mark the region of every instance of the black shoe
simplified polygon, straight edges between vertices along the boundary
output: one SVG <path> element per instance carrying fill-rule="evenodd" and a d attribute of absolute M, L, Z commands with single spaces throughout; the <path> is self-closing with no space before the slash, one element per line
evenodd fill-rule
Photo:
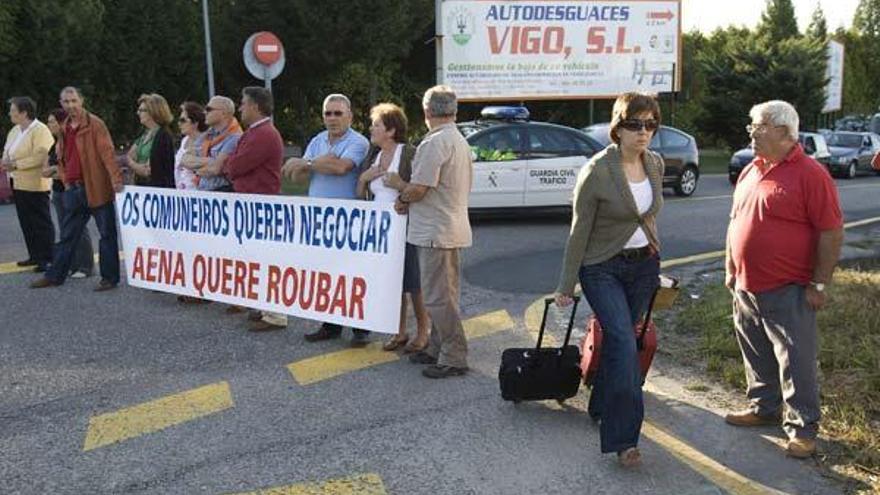
<path fill-rule="evenodd" d="M 304 335 L 305 340 L 309 342 L 315 342 L 339 338 L 341 334 L 341 327 L 330 328 L 324 323 L 319 329 L 314 332 L 310 333 Z"/>
<path fill-rule="evenodd" d="M 439 379 L 457 376 L 461 376 L 467 373 L 468 369 L 467 367 L 456 367 L 444 365 L 433 365 L 426 368 L 422 371 L 423 376 L 435 379 Z"/>
<path fill-rule="evenodd" d="M 353 329 L 353 333 L 352 338 L 350 342 L 350 347 L 364 347 L 368 345 L 370 341 L 369 334 L 370 336 L 370 332 L 368 331 Z"/>
<path fill-rule="evenodd" d="M 33 266 L 38 265 L 38 262 L 34 260 L 30 259 L 20 261 L 16 262 L 16 266 L 22 267 Z"/>
<path fill-rule="evenodd" d="M 435 365 L 437 362 L 437 358 L 423 351 L 410 355 L 409 360 L 410 362 L 416 364 L 420 364 Z"/>
<path fill-rule="evenodd" d="M 96 286 L 93 290 L 96 292 L 100 292 L 115 289 L 118 285 L 103 278 Z"/>

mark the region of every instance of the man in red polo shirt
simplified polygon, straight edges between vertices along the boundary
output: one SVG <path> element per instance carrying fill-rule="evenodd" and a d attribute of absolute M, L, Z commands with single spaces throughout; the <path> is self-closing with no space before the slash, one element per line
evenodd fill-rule
<path fill-rule="evenodd" d="M 836 186 L 825 168 L 805 154 L 798 141 L 799 118 L 793 105 L 779 100 L 758 104 L 749 112 L 753 122 L 748 127 L 756 157 L 743 171 L 736 186 L 727 237 L 726 284 L 734 293 L 734 323 L 745 366 L 750 406 L 747 410 L 728 414 L 725 421 L 736 426 L 782 425 L 789 438 L 786 450 L 789 455 L 801 458 L 813 455 L 820 415 L 817 373 L 817 336 L 816 313 L 826 302 L 826 290 L 839 257 L 843 236 L 843 222 Z"/>
<path fill-rule="evenodd" d="M 281 135 L 272 122 L 274 103 L 272 93 L 266 88 L 252 86 L 243 88 L 240 106 L 241 121 L 248 127 L 239 140 L 235 149 L 223 165 L 222 172 L 231 182 L 235 193 L 279 195 L 281 187 L 281 171 L 283 160 L 283 141 Z M 287 325 L 287 318 L 285 314 L 262 311 L 252 311 L 248 316 L 253 322 L 249 330 L 255 332 L 259 332 L 284 329 Z"/>

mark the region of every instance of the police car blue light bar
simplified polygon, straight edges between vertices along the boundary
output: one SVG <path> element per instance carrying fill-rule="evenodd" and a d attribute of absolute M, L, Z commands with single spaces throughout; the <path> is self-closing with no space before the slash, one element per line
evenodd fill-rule
<path fill-rule="evenodd" d="M 485 119 L 502 120 L 528 120 L 530 115 L 526 107 L 518 106 L 490 106 L 482 109 L 481 113 L 481 117 Z"/>

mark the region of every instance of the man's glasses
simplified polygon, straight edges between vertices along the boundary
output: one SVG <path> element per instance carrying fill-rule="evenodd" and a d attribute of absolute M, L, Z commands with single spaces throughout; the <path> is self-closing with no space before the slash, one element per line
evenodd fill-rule
<path fill-rule="evenodd" d="M 218 109 L 210 106 L 206 106 L 205 109 L 206 113 L 211 112 L 215 110 L 217 110 Z"/>
<path fill-rule="evenodd" d="M 650 132 L 656 131 L 659 125 L 658 120 L 652 119 L 645 120 L 635 119 L 625 119 L 620 122 L 620 127 L 629 131 L 636 132 L 644 129 Z"/>
<path fill-rule="evenodd" d="M 766 123 L 760 123 L 756 124 L 750 124 L 745 127 L 747 133 L 752 134 L 759 131 L 765 132 L 768 127 L 772 127 L 776 128 L 783 127 L 787 127 L 785 126 L 775 125 L 771 126 Z"/>
<path fill-rule="evenodd" d="M 338 117 L 340 117 L 344 115 L 343 111 L 336 110 L 332 111 L 331 110 L 328 110 L 324 111 L 324 116 L 327 117 L 333 116 Z"/>

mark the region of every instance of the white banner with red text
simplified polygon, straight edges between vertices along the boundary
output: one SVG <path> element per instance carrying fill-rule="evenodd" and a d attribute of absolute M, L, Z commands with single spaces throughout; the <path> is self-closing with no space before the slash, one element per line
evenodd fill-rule
<path fill-rule="evenodd" d="M 207 192 L 128 186 L 115 198 L 129 285 L 216 301 L 385 333 L 397 333 L 400 310 L 407 217 L 396 213 L 391 204 L 350 200 Z"/>
<path fill-rule="evenodd" d="M 451 85 L 460 100 L 481 101 L 522 99 L 581 98 L 613 98 L 625 91 L 641 91 L 655 93 L 672 91 L 680 72 L 680 0 L 540 0 L 536 1 L 518 0 L 497 1 L 485 0 L 437 0 L 441 2 L 442 44 L 438 73 L 442 83 Z"/>

